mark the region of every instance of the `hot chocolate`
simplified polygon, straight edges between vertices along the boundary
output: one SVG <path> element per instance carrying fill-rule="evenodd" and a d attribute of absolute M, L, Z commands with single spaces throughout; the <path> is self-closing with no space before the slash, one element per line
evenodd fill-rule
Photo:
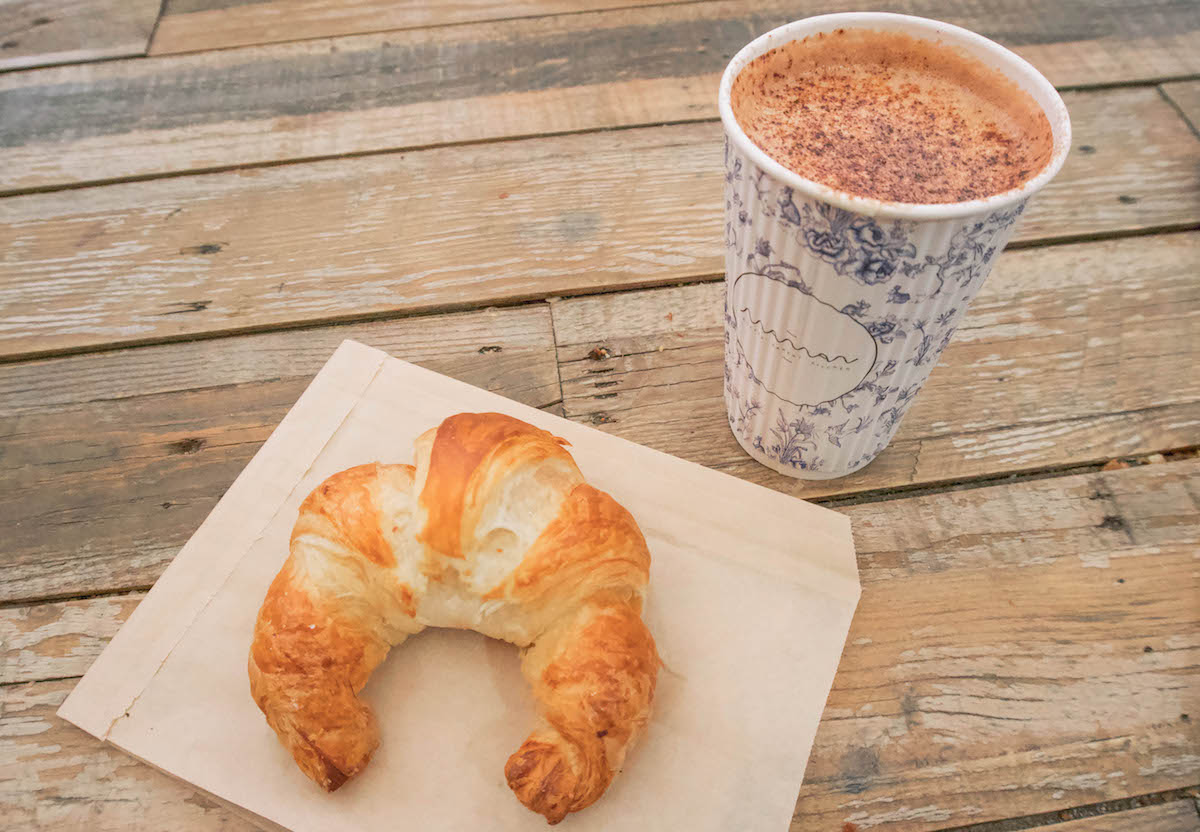
<path fill-rule="evenodd" d="M 852 194 L 901 203 L 950 203 L 984 198 L 1019 187 L 1048 165 L 1054 148 L 1049 119 L 1028 93 L 997 71 L 956 48 L 901 33 L 840 29 L 782 45 L 746 64 L 731 87 L 731 103 L 734 116 L 751 141 L 784 166 L 806 178 Z"/>

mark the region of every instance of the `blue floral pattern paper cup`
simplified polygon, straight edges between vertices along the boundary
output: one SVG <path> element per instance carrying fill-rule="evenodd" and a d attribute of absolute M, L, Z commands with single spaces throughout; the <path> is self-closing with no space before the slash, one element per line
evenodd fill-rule
<path fill-rule="evenodd" d="M 725 398 L 730 427 L 747 454 L 772 469 L 798 478 L 825 479 L 847 475 L 865 466 L 886 447 L 1014 229 L 1030 197 L 1059 171 L 1070 147 L 1070 126 L 1066 108 L 1053 86 L 1023 59 L 974 33 L 939 22 L 893 14 L 851 13 L 816 17 L 788 24 L 751 42 L 734 57 L 722 79 L 718 101 L 725 132 Z M 961 48 L 1021 85 L 1043 109 L 1053 130 L 1054 150 L 1048 166 L 1018 189 L 971 202 L 923 205 L 892 203 L 848 194 L 803 178 L 774 161 L 748 139 L 731 112 L 729 89 L 746 63 L 783 43 L 843 27 L 901 32 Z"/>

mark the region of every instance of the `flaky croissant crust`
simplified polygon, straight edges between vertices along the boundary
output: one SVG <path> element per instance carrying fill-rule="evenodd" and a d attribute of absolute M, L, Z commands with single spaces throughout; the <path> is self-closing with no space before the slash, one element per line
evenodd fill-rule
<path fill-rule="evenodd" d="M 640 616 L 650 561 L 644 538 L 630 514 L 605 493 L 588 486 L 565 447 L 565 441 L 510 416 L 486 413 L 454 415 L 416 440 L 416 466 L 370 463 L 335 474 L 314 490 L 303 503 L 291 537 L 289 557 L 270 586 L 257 620 L 248 665 L 253 697 L 304 773 L 331 792 L 365 767 L 379 741 L 374 715 L 357 695 L 391 648 L 428 626 L 473 629 L 524 648 L 521 667 L 538 705 L 539 723 L 504 767 L 506 779 L 520 801 L 552 823 L 593 803 L 606 790 L 648 718 L 660 664 L 653 639 Z"/>

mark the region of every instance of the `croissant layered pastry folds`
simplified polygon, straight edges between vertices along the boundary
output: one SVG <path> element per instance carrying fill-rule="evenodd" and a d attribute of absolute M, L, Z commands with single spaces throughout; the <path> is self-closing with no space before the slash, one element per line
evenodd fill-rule
<path fill-rule="evenodd" d="M 649 716 L 660 664 L 653 638 L 640 617 L 650 561 L 645 541 L 633 517 L 611 497 L 587 484 L 560 438 L 509 416 L 485 413 L 454 415 L 415 440 L 415 465 L 369 463 L 332 475 L 304 500 L 290 540 L 290 555 L 271 585 L 258 616 L 248 664 L 252 696 L 302 771 L 332 792 L 366 766 L 379 741 L 375 716 L 357 695 L 391 648 L 427 627 L 466 628 L 523 648 L 521 668 L 537 703 L 540 722 L 503 768 L 507 782 L 521 802 L 553 824 L 596 801 L 607 788 Z"/>

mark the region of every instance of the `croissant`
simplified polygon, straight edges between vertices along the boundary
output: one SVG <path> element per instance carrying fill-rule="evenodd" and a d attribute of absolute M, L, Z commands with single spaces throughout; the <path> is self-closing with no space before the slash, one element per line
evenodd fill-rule
<path fill-rule="evenodd" d="M 520 801 L 553 824 L 600 798 L 648 720 L 660 663 L 653 638 L 640 617 L 649 569 L 649 552 L 635 520 L 611 496 L 588 485 L 560 438 L 507 415 L 486 413 L 454 415 L 415 440 L 415 465 L 369 463 L 335 474 L 318 486 L 302 504 L 290 540 L 290 555 L 270 586 L 256 622 L 248 666 L 252 696 L 303 772 L 330 792 L 364 769 L 379 741 L 374 714 L 357 695 L 393 646 L 429 626 L 472 629 L 523 648 L 521 667 L 536 700 L 541 721 L 504 767 L 506 780 Z"/>

